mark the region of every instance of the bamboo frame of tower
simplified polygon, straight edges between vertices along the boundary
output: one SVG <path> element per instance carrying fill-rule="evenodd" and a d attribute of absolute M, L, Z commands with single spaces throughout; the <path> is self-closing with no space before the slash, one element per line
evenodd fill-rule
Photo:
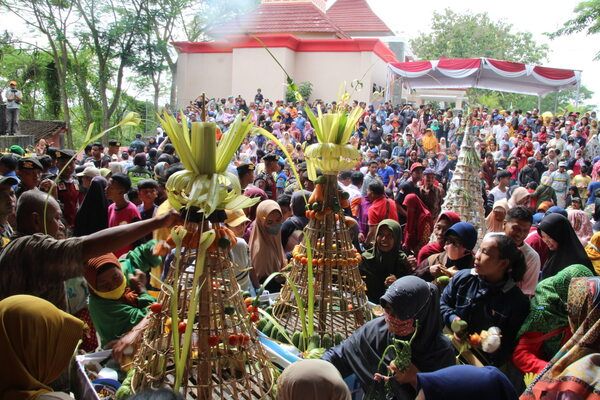
<path fill-rule="evenodd" d="M 474 225 L 478 232 L 478 242 L 480 242 L 486 232 L 484 204 L 481 182 L 479 175 L 482 161 L 474 146 L 474 134 L 470 128 L 470 123 L 466 122 L 464 129 L 464 135 L 455 169 L 449 185 L 445 199 L 442 205 L 442 211 L 453 211 L 459 214 L 462 221 L 469 222 Z"/>

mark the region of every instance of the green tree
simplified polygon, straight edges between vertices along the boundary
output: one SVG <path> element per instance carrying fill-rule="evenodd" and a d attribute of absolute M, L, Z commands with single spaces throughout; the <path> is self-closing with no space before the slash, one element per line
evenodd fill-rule
<path fill-rule="evenodd" d="M 587 0 L 579 3 L 574 9 L 575 17 L 565 22 L 563 27 L 552 33 L 547 35 L 551 38 L 556 38 L 556 37 L 584 31 L 591 36 L 600 32 L 600 0 Z M 595 56 L 595 60 L 600 60 L 600 50 Z"/>
<path fill-rule="evenodd" d="M 5 9 L 35 31 L 43 35 L 48 44 L 49 49 L 42 49 L 52 55 L 54 62 L 55 75 L 60 96 L 63 119 L 67 126 L 67 144 L 70 148 L 73 145 L 70 126 L 69 98 L 66 90 L 68 67 L 68 45 L 69 37 L 68 32 L 72 19 L 73 7 L 72 3 L 62 0 L 36 0 L 24 2 L 20 0 L 0 0 L 0 9 Z M 25 39 L 20 41 L 24 43 Z"/>
<path fill-rule="evenodd" d="M 531 64 L 537 64 L 544 61 L 549 50 L 547 45 L 537 43 L 529 32 L 519 32 L 513 30 L 513 26 L 502 21 L 493 21 L 487 13 L 471 14 L 459 14 L 446 8 L 443 12 L 434 12 L 431 33 L 421 35 L 409 42 L 414 53 L 419 59 L 461 58 L 468 58 L 485 57 Z M 538 106 L 538 100 L 536 96 L 531 96 L 497 91 L 478 89 L 468 89 L 469 104 L 484 105 L 491 108 L 497 108 L 530 110 Z M 565 108 L 574 100 L 576 95 L 575 90 L 546 95 L 541 101 L 541 110 L 554 110 L 556 100 L 558 95 L 557 109 Z M 591 98 L 592 92 L 581 86 L 579 101 Z M 599 4 L 600 0 L 591 0 Z"/>
<path fill-rule="evenodd" d="M 431 33 L 422 35 L 410 41 L 411 48 L 416 56 L 422 59 L 457 58 L 487 57 L 526 63 L 538 63 L 544 60 L 548 51 L 548 46 L 536 44 L 530 32 L 513 32 L 512 25 L 504 22 L 491 20 L 487 13 L 471 14 L 459 14 L 449 9 L 445 9 L 442 13 L 434 12 L 432 20 L 432 28 Z"/>

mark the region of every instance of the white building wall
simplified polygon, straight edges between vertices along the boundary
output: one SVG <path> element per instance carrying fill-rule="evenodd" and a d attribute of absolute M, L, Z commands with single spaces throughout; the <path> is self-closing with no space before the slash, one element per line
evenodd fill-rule
<path fill-rule="evenodd" d="M 285 91 L 286 75 L 264 48 L 241 48 L 239 49 L 233 49 L 233 55 L 232 74 L 230 75 L 231 85 L 231 94 L 235 96 L 241 94 L 244 99 L 253 100 L 257 88 L 261 88 L 263 95 L 267 98 L 273 101 L 285 98 Z M 291 77 L 295 77 L 295 52 L 287 48 L 271 48 L 270 50 Z"/>
<path fill-rule="evenodd" d="M 286 88 L 286 75 L 264 48 L 235 48 L 232 53 L 183 53 L 179 55 L 177 83 L 179 107 L 184 106 L 203 92 L 209 97 L 224 97 L 241 95 L 248 100 L 253 100 L 257 88 L 261 88 L 264 96 L 272 101 L 284 99 Z M 295 52 L 287 48 L 272 48 L 271 51 L 297 83 L 308 81 L 314 84 L 310 100 L 321 99 L 327 102 L 337 99 L 341 86 L 344 82 L 352 100 L 370 102 L 373 83 L 385 87 L 386 71 L 386 63 L 370 51 L 360 52 Z M 351 87 L 351 82 L 362 78 L 363 88 L 356 93 Z"/>
<path fill-rule="evenodd" d="M 186 105 L 204 92 L 207 97 L 221 97 L 231 95 L 232 53 L 180 53 L 177 63 L 177 98 L 178 106 L 182 107 Z"/>

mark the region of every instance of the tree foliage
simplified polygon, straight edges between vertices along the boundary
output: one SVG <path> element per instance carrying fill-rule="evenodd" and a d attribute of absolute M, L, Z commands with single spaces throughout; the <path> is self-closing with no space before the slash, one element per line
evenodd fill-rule
<path fill-rule="evenodd" d="M 160 97 L 169 93 L 169 103 L 174 104 L 176 100 L 175 82 L 177 70 L 177 53 L 170 43 L 180 40 L 202 40 L 208 38 L 206 32 L 213 24 L 235 16 L 258 4 L 258 0 L 130 0 L 123 2 L 108 0 L 0 0 L 0 12 L 3 18 L 9 18 L 27 28 L 28 34 L 0 33 L 0 86 L 15 78 L 24 94 L 22 118 L 63 119 L 68 126 L 67 145 L 71 147 L 79 140 L 70 136 L 71 131 L 75 136 L 84 134 L 91 121 L 102 127 L 107 127 L 119 120 L 124 112 L 142 108 L 149 119 L 154 120 Z M 147 98 L 154 98 L 149 108 Z M 150 120 L 147 126 L 153 130 L 153 124 Z"/>
<path fill-rule="evenodd" d="M 529 32 L 514 31 L 512 25 L 501 21 L 493 21 L 487 13 L 471 14 L 459 14 L 446 8 L 443 12 L 434 12 L 432 20 L 432 28 L 431 33 L 421 35 L 409 42 L 413 52 L 419 59 L 462 58 L 470 58 L 485 57 L 531 64 L 538 64 L 546 60 L 546 55 L 549 50 L 547 44 L 538 44 Z M 495 108 L 530 110 L 538 106 L 538 98 L 534 96 L 480 89 L 468 89 L 468 95 L 469 103 Z M 541 109 L 544 110 L 565 109 L 575 100 L 576 94 L 574 90 L 550 94 L 541 99 Z M 580 88 L 579 102 L 591 98 L 593 93 L 583 86 Z M 591 0 L 591 2 L 600 4 L 600 0 Z"/>
<path fill-rule="evenodd" d="M 563 27 L 552 33 L 547 35 L 551 38 L 555 38 L 559 36 L 568 35 L 584 31 L 590 35 L 600 33 L 600 0 L 587 0 L 579 3 L 574 9 L 575 17 L 565 22 Z M 595 57 L 596 60 L 600 60 L 600 50 Z"/>
<path fill-rule="evenodd" d="M 487 57 L 526 63 L 539 63 L 545 60 L 548 50 L 548 46 L 544 44 L 537 44 L 530 32 L 513 32 L 512 25 L 501 21 L 493 21 L 487 13 L 469 14 L 458 14 L 450 9 L 446 9 L 442 12 L 433 12 L 431 33 L 422 35 L 409 41 L 414 54 L 422 59 Z"/>

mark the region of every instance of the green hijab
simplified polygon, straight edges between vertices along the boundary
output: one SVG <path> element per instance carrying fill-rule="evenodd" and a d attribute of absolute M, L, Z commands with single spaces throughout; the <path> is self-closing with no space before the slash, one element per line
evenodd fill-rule
<path fill-rule="evenodd" d="M 574 264 L 560 271 L 555 275 L 547 278 L 539 282 L 536 288 L 534 296 L 531 301 L 530 312 L 523 324 L 517 336 L 520 337 L 524 334 L 530 332 L 538 332 L 547 333 L 557 328 L 569 326 L 567 307 L 566 309 L 569 287 L 569 285 L 572 279 L 578 277 L 589 277 L 594 275 L 589 268 L 580 264 Z M 562 339 L 560 335 L 552 338 L 545 342 L 545 347 L 553 354 L 560 349 L 560 343 Z"/>
<path fill-rule="evenodd" d="M 374 244 L 372 249 L 363 253 L 363 257 L 368 260 L 373 260 L 382 261 L 386 255 L 396 255 L 401 248 L 402 240 L 402 232 L 400 224 L 396 221 L 391 219 L 385 219 L 380 222 L 377 227 L 375 237 Z M 376 243 L 376 239 L 382 227 L 386 227 L 391 230 L 394 238 L 394 246 L 392 250 L 386 253 L 380 252 Z"/>
<path fill-rule="evenodd" d="M 379 302 L 379 298 L 384 294 L 387 287 L 384 282 L 388 276 L 393 275 L 397 278 L 407 275 L 411 273 L 410 267 L 405 254 L 401 251 L 402 245 L 402 239 L 401 228 L 398 222 L 390 219 L 387 219 L 380 222 L 377 227 L 376 234 L 376 238 L 383 226 L 391 230 L 394 238 L 394 247 L 388 252 L 379 251 L 376 241 L 372 249 L 363 253 L 363 261 L 359 268 L 362 275 L 367 286 L 367 293 L 369 300 L 375 303 Z"/>

